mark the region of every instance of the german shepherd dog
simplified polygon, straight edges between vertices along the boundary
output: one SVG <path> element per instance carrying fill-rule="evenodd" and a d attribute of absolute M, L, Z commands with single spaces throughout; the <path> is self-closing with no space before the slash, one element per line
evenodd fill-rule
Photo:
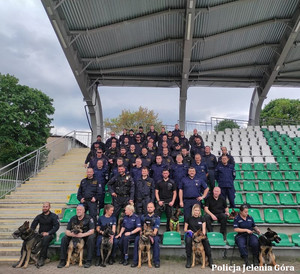
<path fill-rule="evenodd" d="M 104 229 L 102 236 L 102 240 L 100 248 L 102 262 L 101 265 L 102 267 L 106 267 L 106 265 L 112 251 L 113 246 L 113 242 L 110 239 L 113 234 L 114 236 L 114 234 L 110 225 L 107 225 Z M 104 259 L 104 254 L 106 254 L 106 256 Z"/>
<path fill-rule="evenodd" d="M 267 228 L 267 232 L 259 237 L 260 252 L 259 255 L 259 266 L 263 266 L 264 263 L 268 264 L 272 264 L 274 266 L 276 265 L 275 258 L 275 256 L 272 250 L 272 241 L 274 241 L 278 244 L 281 240 L 277 233 L 269 228 Z"/>
<path fill-rule="evenodd" d="M 34 259 L 35 264 L 39 269 L 39 265 L 37 263 L 38 259 L 42 246 L 42 235 L 38 233 L 29 227 L 29 221 L 25 221 L 12 235 L 15 239 L 20 238 L 24 241 L 23 242 L 21 252 L 21 256 L 18 264 L 14 267 L 19 268 L 23 266 L 23 268 L 27 268 L 29 263 L 30 259 Z"/>
<path fill-rule="evenodd" d="M 202 264 L 201 268 L 205 268 L 205 266 L 208 266 L 208 259 L 206 255 L 205 254 L 204 247 L 202 243 L 202 240 L 206 238 L 201 229 L 196 232 L 195 232 L 193 236 L 192 247 L 192 266 L 190 267 L 194 267 L 196 263 L 201 263 L 200 257 L 201 258 L 202 256 Z"/>
<path fill-rule="evenodd" d="M 170 231 L 175 231 L 179 232 L 180 231 L 179 216 L 182 216 L 183 214 L 180 208 L 178 208 L 174 210 L 171 218 L 170 219 Z"/>
<path fill-rule="evenodd" d="M 140 268 L 142 264 L 148 261 L 148 267 L 150 268 L 152 267 L 151 260 L 151 243 L 153 243 L 153 237 L 155 236 L 150 222 L 145 222 L 144 224 L 144 228 L 139 240 L 138 259 L 138 268 Z"/>
<path fill-rule="evenodd" d="M 117 230 L 116 235 L 119 234 L 122 227 L 123 221 L 125 216 L 125 212 L 122 212 L 119 217 L 117 226 Z"/>
<path fill-rule="evenodd" d="M 234 219 L 238 214 L 238 212 L 233 209 L 232 210 L 229 216 L 228 217 L 229 220 L 234 220 Z"/>
<path fill-rule="evenodd" d="M 68 254 L 67 259 L 67 261 L 65 267 L 69 267 L 71 262 L 71 264 L 76 264 L 76 262 L 79 262 L 79 266 L 82 267 L 83 263 L 83 255 L 84 245 L 84 241 L 82 238 L 72 237 L 69 244 L 67 254 Z M 83 229 L 83 224 L 81 221 L 78 225 L 72 224 L 72 227 L 71 232 L 75 233 L 73 234 L 78 234 L 83 232 L 82 227 Z"/>

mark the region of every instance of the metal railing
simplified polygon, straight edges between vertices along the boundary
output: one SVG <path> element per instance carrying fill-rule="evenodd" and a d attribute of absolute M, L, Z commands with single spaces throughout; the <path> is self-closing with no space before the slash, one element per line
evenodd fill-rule
<path fill-rule="evenodd" d="M 63 136 L 50 136 L 47 144 L 32 152 L 1 168 L 0 171 L 0 198 L 4 197 L 7 194 L 14 190 L 23 183 L 30 178 L 34 176 L 44 168 L 60 157 L 66 153 L 71 149 L 75 147 L 90 147 L 91 141 L 91 132 L 77 131 L 73 131 Z"/>

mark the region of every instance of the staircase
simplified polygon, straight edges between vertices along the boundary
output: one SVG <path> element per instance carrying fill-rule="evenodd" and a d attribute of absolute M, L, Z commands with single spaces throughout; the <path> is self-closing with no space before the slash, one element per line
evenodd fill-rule
<path fill-rule="evenodd" d="M 74 148 L 58 159 L 51 165 L 42 170 L 36 177 L 32 178 L 20 187 L 14 192 L 0 200 L 0 264 L 7 263 L 13 263 L 19 259 L 22 241 L 13 239 L 12 234 L 17 228 L 27 220 L 32 221 L 34 217 L 42 212 L 42 203 L 48 200 L 51 204 L 51 211 L 60 210 L 66 206 L 67 196 L 73 193 L 77 192 L 77 186 L 85 175 L 84 161 L 89 149 L 85 148 Z"/>

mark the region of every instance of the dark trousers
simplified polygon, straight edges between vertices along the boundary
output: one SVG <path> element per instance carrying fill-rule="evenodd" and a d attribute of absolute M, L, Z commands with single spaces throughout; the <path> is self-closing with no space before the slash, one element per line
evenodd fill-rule
<path fill-rule="evenodd" d="M 98 202 L 97 201 L 95 202 L 88 201 L 84 202 L 85 211 L 89 210 L 89 214 L 93 219 L 96 224 L 97 222 L 97 206 Z"/>
<path fill-rule="evenodd" d="M 237 234 L 235 238 L 235 241 L 239 249 L 242 258 L 248 257 L 248 245 L 251 247 L 253 256 L 254 256 L 258 257 L 259 253 L 259 246 L 258 237 L 252 234 L 245 233 L 241 234 Z"/>
<path fill-rule="evenodd" d="M 202 205 L 201 201 L 199 201 L 196 199 L 184 199 L 184 217 L 185 223 L 191 216 L 192 208 L 194 205 L 195 204 L 199 204 L 201 207 Z"/>
<path fill-rule="evenodd" d="M 96 246 L 96 256 L 99 257 L 100 257 L 101 254 L 100 251 L 102 240 L 102 235 L 100 235 L 97 237 Z M 113 245 L 112 252 L 110 256 L 111 258 L 115 258 L 116 252 L 118 245 L 119 239 L 114 238 L 113 241 Z"/>
<path fill-rule="evenodd" d="M 146 197 L 142 198 L 136 198 L 135 208 L 136 212 L 136 214 L 140 216 L 140 215 L 144 215 L 147 214 L 147 204 L 151 201 L 150 197 Z"/>
<path fill-rule="evenodd" d="M 87 256 L 86 260 L 88 261 L 91 261 L 93 257 L 95 242 L 95 234 L 93 234 L 91 235 L 83 238 L 85 242 L 85 246 L 87 249 Z M 60 260 L 66 260 L 67 258 L 67 250 L 68 248 L 70 240 L 71 242 L 72 237 L 65 236 L 62 238 L 61 245 Z"/>
<path fill-rule="evenodd" d="M 208 182 L 210 190 L 212 191 L 215 186 L 215 171 L 213 168 L 212 170 L 208 170 Z"/>
<path fill-rule="evenodd" d="M 118 197 L 113 197 L 114 214 L 114 216 L 118 219 L 119 214 L 122 209 L 125 208 L 126 205 L 128 205 L 130 197 L 129 199 L 129 197 L 125 197 L 117 196 Z"/>
<path fill-rule="evenodd" d="M 185 246 L 187 258 L 191 258 L 192 252 L 192 238 L 186 234 L 185 241 L 186 246 Z M 211 248 L 208 239 L 206 238 L 207 239 L 203 239 L 202 242 L 205 252 L 205 253 L 208 258 L 210 262 L 211 260 Z"/>
<path fill-rule="evenodd" d="M 157 204 L 156 213 L 160 218 L 163 212 L 167 213 L 166 214 L 167 220 L 166 228 L 166 231 L 170 231 L 170 218 L 172 217 L 172 213 L 173 207 L 169 206 L 170 205 L 166 203 L 162 206 L 159 206 L 159 204 Z"/>
<path fill-rule="evenodd" d="M 153 248 L 153 260 L 154 264 L 160 264 L 160 245 L 159 247 L 160 241 L 160 237 L 156 235 L 156 236 L 153 237 L 153 244 L 151 244 Z M 135 238 L 134 247 L 134 252 L 133 263 L 136 264 L 138 263 L 138 256 L 139 242 L 140 236 L 138 236 Z"/>
<path fill-rule="evenodd" d="M 220 227 L 220 233 L 222 233 L 224 237 L 225 235 L 226 237 L 227 227 L 227 215 L 224 213 L 220 213 L 218 214 L 214 214 L 217 218 L 217 219 L 221 226 Z M 205 216 L 207 231 L 209 232 L 213 232 L 213 228 L 212 223 L 213 221 L 210 215 L 208 214 L 205 215 Z"/>
<path fill-rule="evenodd" d="M 234 200 L 235 198 L 235 191 L 234 187 L 220 187 L 221 189 L 221 196 L 226 200 L 228 196 L 228 199 L 230 204 L 230 208 L 234 208 L 236 207 L 235 204 Z"/>
<path fill-rule="evenodd" d="M 42 248 L 40 254 L 40 258 L 42 258 L 46 259 L 47 257 L 47 253 L 50 242 L 54 239 L 54 235 L 47 235 L 49 236 L 44 236 L 42 239 Z"/>
<path fill-rule="evenodd" d="M 136 237 L 138 236 L 138 233 L 137 233 L 127 236 L 126 237 L 124 232 L 119 241 L 119 245 L 122 256 L 123 259 L 124 257 L 125 256 L 123 255 L 128 254 L 128 250 L 129 242 L 134 242 Z"/>

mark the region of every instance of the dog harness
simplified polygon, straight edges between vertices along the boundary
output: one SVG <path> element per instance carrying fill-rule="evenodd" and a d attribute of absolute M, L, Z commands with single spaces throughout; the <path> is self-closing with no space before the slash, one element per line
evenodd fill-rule
<path fill-rule="evenodd" d="M 171 222 L 174 228 L 175 230 L 179 224 L 179 220 L 177 221 L 176 222 L 171 219 L 170 220 L 170 224 Z"/>

